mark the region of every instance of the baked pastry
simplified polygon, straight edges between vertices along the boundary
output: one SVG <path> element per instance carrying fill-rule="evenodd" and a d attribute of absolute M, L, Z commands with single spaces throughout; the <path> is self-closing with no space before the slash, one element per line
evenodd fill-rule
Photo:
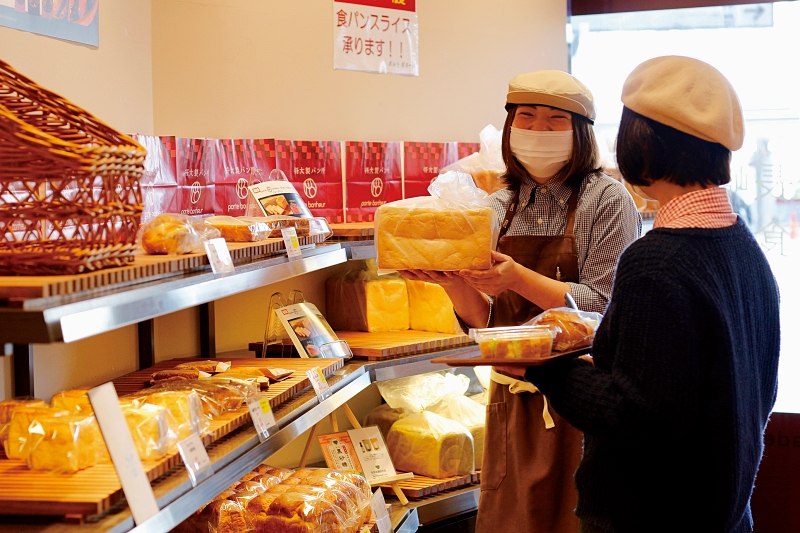
<path fill-rule="evenodd" d="M 230 493 L 226 492 L 220 495 L 201 508 L 174 529 L 174 533 L 206 533 L 210 532 L 223 533 L 235 533 L 250 531 L 249 523 L 245 509 L 237 500 L 228 497 Z"/>
<path fill-rule="evenodd" d="M 36 417 L 31 423 L 28 432 L 28 452 L 26 459 L 28 467 L 35 470 L 45 470 L 58 473 L 73 473 L 94 465 L 107 456 L 107 450 L 94 415 L 75 413 L 66 416 L 56 413 Z"/>
<path fill-rule="evenodd" d="M 10 459 L 26 459 L 30 450 L 29 427 L 35 421 L 44 418 L 51 418 L 57 416 L 69 416 L 71 411 L 45 406 L 30 405 L 32 406 L 19 406 L 14 409 L 8 424 L 8 436 L 4 442 L 6 457 Z"/>
<path fill-rule="evenodd" d="M 195 247 L 199 237 L 191 225 L 181 215 L 167 214 L 160 214 L 143 225 L 141 231 L 141 245 L 148 254 L 181 254 L 190 253 Z"/>
<path fill-rule="evenodd" d="M 270 235 L 271 229 L 265 222 L 253 221 L 237 217 L 222 215 L 215 215 L 204 219 L 205 223 L 219 230 L 225 241 L 232 242 L 251 242 L 265 239 Z"/>
<path fill-rule="evenodd" d="M 144 398 L 144 402 L 165 407 L 169 414 L 168 418 L 170 427 L 177 436 L 178 442 L 194 433 L 202 436 L 208 429 L 210 421 L 203 413 L 202 402 L 197 392 L 193 390 L 160 390 L 149 394 Z"/>
<path fill-rule="evenodd" d="M 53 395 L 51 399 L 51 406 L 55 408 L 64 409 L 74 412 L 94 413 L 88 395 L 89 388 L 77 388 L 60 391 Z"/>
<path fill-rule="evenodd" d="M 189 361 L 176 365 L 173 369 L 187 369 L 198 370 L 203 372 L 212 373 L 221 372 L 228 369 L 230 367 L 230 363 L 211 360 L 200 360 L 198 361 Z"/>
<path fill-rule="evenodd" d="M 552 352 L 552 335 L 548 329 L 538 331 L 534 330 L 522 334 L 504 335 L 505 331 L 500 331 L 494 336 L 489 332 L 479 338 L 478 343 L 482 358 L 505 359 L 527 359 L 542 358 L 550 356 Z"/>
<path fill-rule="evenodd" d="M 382 204 L 375 212 L 375 234 L 378 267 L 382 269 L 421 269 L 442 271 L 465 269 L 488 269 L 491 264 L 491 252 L 493 244 L 494 213 L 490 207 L 439 208 L 435 207 L 422 207 L 407 201 L 419 199 L 415 198 Z"/>
<path fill-rule="evenodd" d="M 546 310 L 539 315 L 531 322 L 537 325 L 546 326 L 554 333 L 553 350 L 558 351 L 564 351 L 576 349 L 591 345 L 597 325 L 596 321 L 589 318 L 578 310 L 555 308 Z"/>
<path fill-rule="evenodd" d="M 194 380 L 199 379 L 201 375 L 201 371 L 192 369 L 166 369 L 157 371 L 151 374 L 150 385 L 162 382 L 173 381 Z"/>
<path fill-rule="evenodd" d="M 145 461 L 157 460 L 172 452 L 176 443 L 176 436 L 170 429 L 167 409 L 162 406 L 145 403 L 140 404 L 130 399 L 120 398 L 120 405 L 127 425 L 140 458 Z"/>
<path fill-rule="evenodd" d="M 33 398 L 16 398 L 14 399 L 8 399 L 0 401 L 0 425 L 10 423 L 11 416 L 16 408 L 21 406 L 40 407 L 47 407 L 46 401 Z"/>
<path fill-rule="evenodd" d="M 399 470 L 435 478 L 444 478 L 472 473 L 474 466 L 474 444 L 472 435 L 463 425 L 431 412 L 424 411 L 419 413 L 414 413 L 400 419 L 393 424 L 387 435 L 386 444 L 395 467 Z"/>

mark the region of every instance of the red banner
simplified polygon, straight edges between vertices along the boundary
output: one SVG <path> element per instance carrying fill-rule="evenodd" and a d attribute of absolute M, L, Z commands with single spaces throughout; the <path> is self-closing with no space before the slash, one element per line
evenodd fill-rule
<path fill-rule="evenodd" d="M 220 140 L 214 139 L 190 138 L 178 137 L 176 141 L 177 148 L 176 157 L 176 164 L 178 183 L 179 213 L 193 215 L 207 215 L 214 214 L 214 162 L 217 150 L 216 145 Z"/>
<path fill-rule="evenodd" d="M 216 146 L 217 154 L 214 161 L 215 167 L 213 175 L 215 190 L 215 213 L 233 216 L 241 216 L 246 214 L 247 199 L 249 186 L 267 180 L 271 171 L 276 168 L 275 139 L 220 139 Z"/>
<path fill-rule="evenodd" d="M 436 178 L 442 168 L 456 161 L 456 142 L 447 143 L 437 142 L 407 142 L 403 143 L 404 156 L 403 161 L 404 170 L 403 187 L 403 197 L 408 198 L 429 195 L 427 188 L 431 181 Z"/>
<path fill-rule="evenodd" d="M 346 3 L 380 8 L 402 10 L 414 12 L 416 9 L 416 0 L 338 0 L 334 3 Z"/>
<path fill-rule="evenodd" d="M 346 222 L 362 222 L 374 220 L 374 215 L 376 208 L 385 203 L 402 199 L 402 187 L 400 165 L 401 142 L 365 142 L 349 141 L 345 143 L 346 184 Z"/>
<path fill-rule="evenodd" d="M 143 209 L 141 222 L 144 223 L 162 213 L 178 212 L 178 199 L 177 194 L 178 186 L 176 170 L 176 141 L 174 136 L 159 136 L 136 134 L 132 136 L 148 151 L 144 163 L 144 172 L 140 184 L 142 192 Z"/>
<path fill-rule="evenodd" d="M 342 176 L 341 143 L 337 141 L 307 141 L 275 140 L 277 162 L 276 166 L 294 186 L 313 215 L 326 218 L 331 223 L 344 223 L 344 206 Z"/>

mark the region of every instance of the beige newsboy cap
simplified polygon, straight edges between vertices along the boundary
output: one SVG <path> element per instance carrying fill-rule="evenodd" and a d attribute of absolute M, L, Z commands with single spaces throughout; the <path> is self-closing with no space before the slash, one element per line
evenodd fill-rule
<path fill-rule="evenodd" d="M 704 140 L 719 143 L 733 152 L 742 147 L 744 134 L 742 110 L 737 94 L 728 80 L 714 67 L 697 59 L 681 56 L 662 56 L 645 61 L 634 69 L 624 83 L 621 100 L 626 107 L 643 116 Z"/>
<path fill-rule="evenodd" d="M 581 115 L 593 122 L 596 115 L 591 91 L 581 82 L 566 72 L 555 70 L 542 70 L 516 75 L 509 83 L 507 99 L 507 104 L 534 105 L 544 105 L 569 111 Z"/>

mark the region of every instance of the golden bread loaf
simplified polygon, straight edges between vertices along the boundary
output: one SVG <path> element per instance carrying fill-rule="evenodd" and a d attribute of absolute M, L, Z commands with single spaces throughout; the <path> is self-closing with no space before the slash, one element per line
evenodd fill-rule
<path fill-rule="evenodd" d="M 460 209 L 442 209 L 401 204 L 402 201 L 384 204 L 377 209 L 375 220 L 376 250 L 378 268 L 399 270 L 414 269 L 432 270 L 487 269 L 491 266 L 494 215 L 491 207 L 467 207 Z"/>

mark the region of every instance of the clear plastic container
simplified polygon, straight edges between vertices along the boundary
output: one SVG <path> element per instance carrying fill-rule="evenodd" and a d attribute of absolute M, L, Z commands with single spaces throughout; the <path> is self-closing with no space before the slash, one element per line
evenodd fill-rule
<path fill-rule="evenodd" d="M 470 329 L 469 336 L 478 343 L 482 358 L 491 359 L 534 359 L 547 357 L 551 355 L 553 342 L 553 333 L 547 326 L 513 326 L 489 328 Z"/>

